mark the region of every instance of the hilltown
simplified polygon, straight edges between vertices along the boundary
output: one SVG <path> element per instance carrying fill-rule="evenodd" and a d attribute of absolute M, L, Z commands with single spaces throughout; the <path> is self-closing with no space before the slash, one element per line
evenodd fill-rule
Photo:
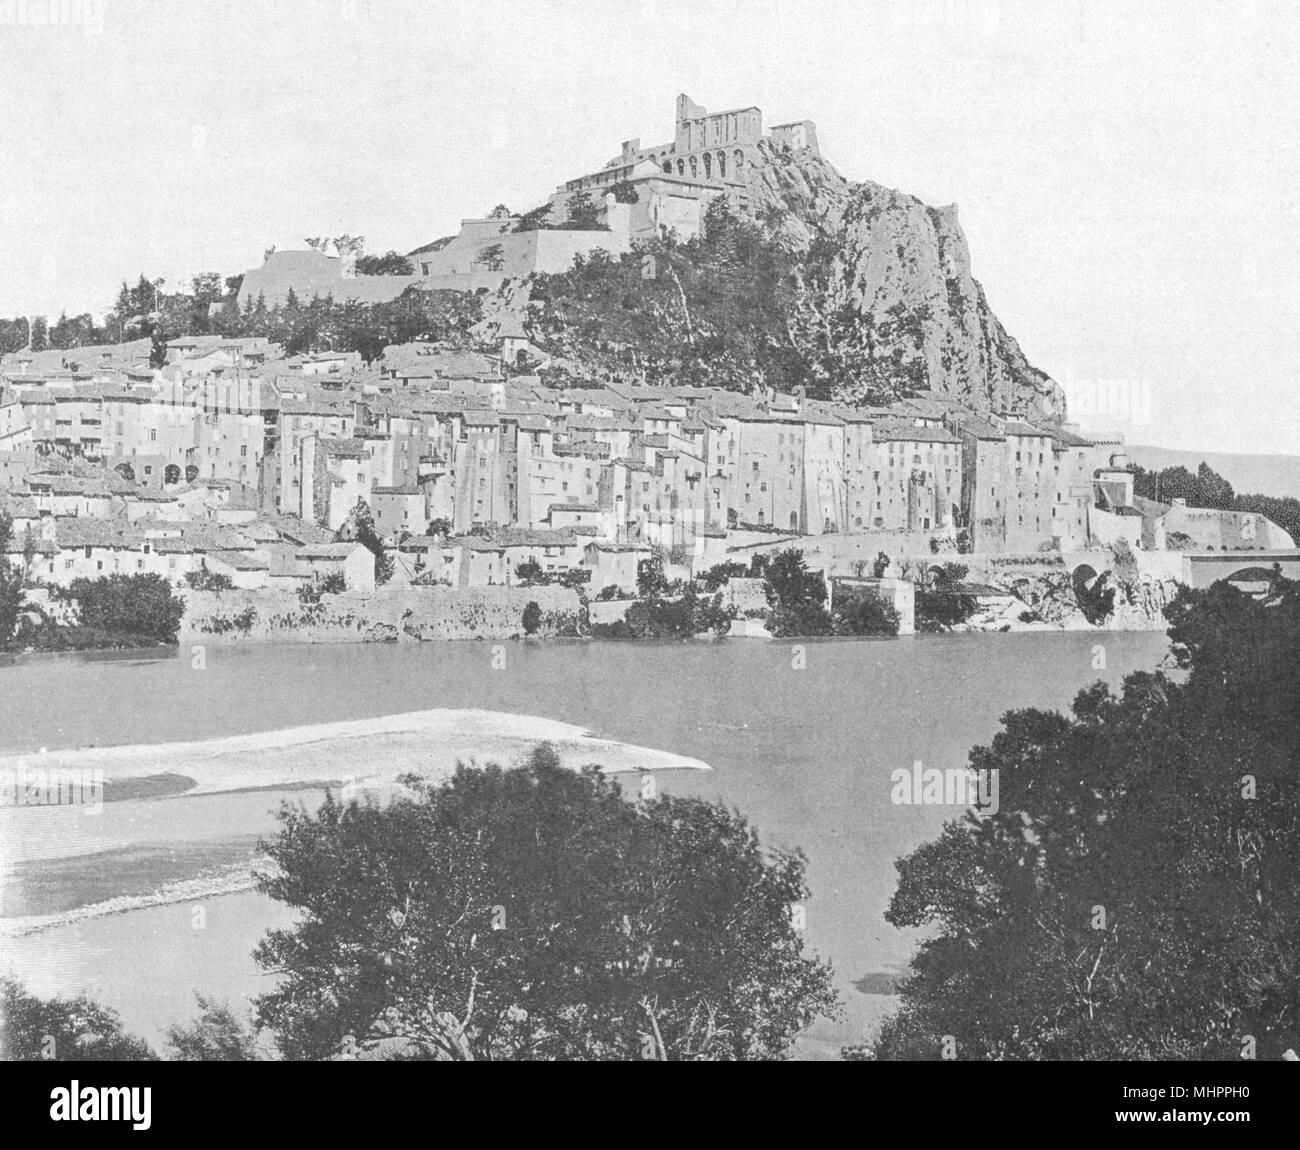
<path fill-rule="evenodd" d="M 1076 426 L 1027 411 L 979 412 L 938 391 L 918 390 L 883 407 L 855 407 L 773 392 L 751 395 L 705 387 L 653 387 L 588 377 L 533 343 L 518 316 L 497 324 L 478 351 L 424 344 L 390 346 L 370 364 L 353 351 L 290 355 L 265 337 L 188 336 L 167 341 L 162 367 L 149 340 L 0 357 L 0 509 L 14 520 L 8 550 L 32 580 L 59 587 L 81 577 L 154 572 L 177 584 L 206 570 L 241 588 L 295 589 L 327 578 L 357 592 L 375 587 L 374 555 L 356 539 L 359 511 L 394 561 L 390 584 L 477 587 L 572 575 L 592 591 L 635 588 L 639 563 L 657 551 L 678 576 L 694 574 L 753 549 L 815 535 L 824 574 L 858 574 L 882 552 L 894 558 L 952 552 L 989 556 L 1098 551 L 1277 551 L 1295 547 L 1289 536 L 1261 514 L 1186 508 L 1141 498 L 1118 436 L 1081 436 Z M 322 297 L 375 303 L 396 298 L 413 286 L 481 293 L 571 266 L 576 255 L 627 252 L 648 235 L 698 236 L 708 204 L 720 197 L 742 212 L 772 148 L 820 155 L 815 124 L 804 119 L 764 129 L 758 107 L 710 113 L 683 94 L 676 101 L 674 139 L 645 149 L 633 138 L 602 168 L 559 184 L 548 205 L 562 215 L 575 197 L 588 197 L 601 215 L 595 230 L 536 228 L 502 210 L 463 223 L 459 234 L 410 253 L 414 275 L 356 275 L 356 244 L 276 252 L 241 277 L 240 305 Z"/>
<path fill-rule="evenodd" d="M 695 574 L 753 543 L 797 536 L 838 536 L 850 557 L 958 552 L 1021 554 L 1126 545 L 1137 551 L 1163 550 L 1176 531 L 1180 547 L 1239 551 L 1293 547 L 1285 532 L 1260 515 L 1162 505 L 1133 495 L 1133 471 L 1118 442 L 1010 413 L 981 417 L 941 394 L 922 392 L 880 408 L 859 409 L 783 394 L 749 397 L 714 389 L 547 385 L 539 375 L 511 375 L 515 337 L 504 335 L 498 355 L 415 345 L 392 346 L 370 367 L 354 353 L 286 357 L 266 340 L 191 337 L 170 341 L 164 368 L 148 367 L 149 342 L 11 356 L 0 364 L 0 507 L 14 519 L 9 553 L 51 586 L 112 573 L 155 572 L 174 582 L 203 569 L 227 576 L 236 587 L 298 587 L 339 571 L 352 591 L 374 588 L 373 556 L 342 530 L 362 502 L 394 560 L 394 584 L 511 585 L 525 563 L 549 574 L 587 570 L 590 589 L 635 587 L 637 563 L 655 550 Z"/>

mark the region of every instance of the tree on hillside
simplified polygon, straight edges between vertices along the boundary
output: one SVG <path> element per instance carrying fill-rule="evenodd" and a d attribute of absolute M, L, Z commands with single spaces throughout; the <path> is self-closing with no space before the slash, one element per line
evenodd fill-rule
<path fill-rule="evenodd" d="M 1101 682 L 1079 694 L 1070 716 L 1035 710 L 1009 712 L 991 745 L 971 751 L 970 767 L 999 774 L 998 810 L 969 814 L 897 863 L 900 881 L 886 917 L 894 925 L 928 930 L 902 991 L 902 1010 L 885 1025 L 871 1054 L 882 1059 L 998 1059 L 1237 1059 L 1247 1047 L 1264 1060 L 1300 1044 L 1300 775 L 1300 659 L 1300 585 L 1275 574 L 1270 595 L 1258 601 L 1222 582 L 1202 591 L 1183 588 L 1165 611 L 1180 676 L 1130 674 L 1117 698 Z"/>
<path fill-rule="evenodd" d="M 552 228 L 556 226 L 552 221 L 552 209 L 549 202 L 538 206 L 524 213 L 517 221 L 513 229 L 514 232 L 526 232 Z"/>
<path fill-rule="evenodd" d="M 191 294 L 187 330 L 179 334 L 190 335 L 212 333 L 212 324 L 210 313 L 212 305 L 220 302 L 223 297 L 222 277 L 216 272 L 203 272 L 191 278 Z"/>
<path fill-rule="evenodd" d="M 603 223 L 601 206 L 594 201 L 590 193 L 586 191 L 579 191 L 569 198 L 566 209 L 566 221 L 560 226 L 567 230 L 608 230 L 607 224 Z"/>
<path fill-rule="evenodd" d="M 0 355 L 21 350 L 27 346 L 29 331 L 28 322 L 25 317 L 18 317 L 10 320 L 0 319 Z"/>
<path fill-rule="evenodd" d="M 96 342 L 97 333 L 92 316 L 86 313 L 70 317 L 65 312 L 60 315 L 59 319 L 48 331 L 48 343 L 51 348 L 60 349 L 71 349 Z"/>
<path fill-rule="evenodd" d="M 355 271 L 360 275 L 379 276 L 392 275 L 409 276 L 414 274 L 414 268 L 411 262 L 402 254 L 394 250 L 378 255 L 364 255 L 357 258 Z"/>
<path fill-rule="evenodd" d="M 808 897 L 802 854 L 763 848 L 746 820 L 717 803 L 663 796 L 632 805 L 597 768 L 569 772 L 543 744 L 517 769 L 459 767 L 452 779 L 438 785 L 408 778 L 415 795 L 380 805 L 341 804 L 331 795 L 316 814 L 284 806 L 277 838 L 265 845 L 278 870 L 260 888 L 300 912 L 295 927 L 269 932 L 255 953 L 260 965 L 281 975 L 277 987 L 259 1000 L 259 1014 L 289 1058 L 326 1058 L 353 1050 L 413 1060 L 746 1060 L 778 1058 L 811 1020 L 838 1010 L 829 965 L 806 953 L 793 910 Z"/>
<path fill-rule="evenodd" d="M 789 391 L 806 380 L 806 371 L 791 340 L 785 303 L 792 288 L 795 256 L 752 221 L 734 216 L 718 199 L 708 207 L 703 235 L 683 243 L 670 236 L 639 243 L 636 250 L 614 259 L 599 252 L 577 261 L 569 272 L 535 277 L 536 327 L 548 347 L 605 371 L 625 371 L 651 382 L 714 383 L 747 393 L 769 385 Z M 651 260 L 656 274 L 644 275 Z"/>

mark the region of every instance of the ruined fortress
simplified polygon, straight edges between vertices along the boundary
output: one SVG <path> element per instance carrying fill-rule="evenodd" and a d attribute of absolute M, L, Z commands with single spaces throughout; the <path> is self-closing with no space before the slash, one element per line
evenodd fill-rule
<path fill-rule="evenodd" d="M 711 113 L 683 93 L 676 98 L 674 140 L 643 149 L 638 138 L 623 141 L 620 154 L 595 171 L 564 181 L 549 198 L 552 224 L 566 220 L 572 198 L 584 192 L 598 207 L 601 227 L 587 231 L 549 227 L 516 232 L 520 217 L 500 215 L 462 220 L 458 235 L 410 254 L 413 276 L 354 276 L 347 260 L 315 251 L 268 251 L 264 264 L 245 273 L 239 297 L 240 305 L 263 296 L 268 307 L 284 303 L 290 288 L 304 302 L 316 295 L 374 303 L 395 298 L 410 286 L 471 291 L 497 288 L 504 280 L 569 270 L 576 256 L 603 250 L 616 257 L 632 249 L 633 242 L 672 233 L 684 241 L 700 234 L 708 202 L 721 195 L 739 212 L 749 209 L 749 181 L 761 162 L 760 143 L 820 154 L 816 128 L 810 119 L 781 123 L 764 134 L 761 109 L 753 106 Z"/>

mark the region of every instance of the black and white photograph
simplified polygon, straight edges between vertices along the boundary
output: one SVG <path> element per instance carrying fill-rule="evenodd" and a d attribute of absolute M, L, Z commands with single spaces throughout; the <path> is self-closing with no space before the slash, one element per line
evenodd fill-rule
<path fill-rule="evenodd" d="M 903 1089 L 892 1062 L 1124 1064 L 1088 1096 L 1101 1127 L 1248 1125 L 1255 1067 L 1300 1060 L 1300 430 L 1295 339 L 1300 327 L 1300 7 L 1266 0 L 0 0 L 0 1060 L 38 1064 L 52 1084 L 24 1102 L 44 1122 L 165 1132 L 149 1111 L 213 1072 L 269 1089 L 286 1068 L 179 1070 L 162 1063 L 851 1061 L 878 1091 Z"/>

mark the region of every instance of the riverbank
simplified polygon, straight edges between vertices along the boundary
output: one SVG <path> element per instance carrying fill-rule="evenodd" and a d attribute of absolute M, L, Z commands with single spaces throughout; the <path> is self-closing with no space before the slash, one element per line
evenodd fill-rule
<path fill-rule="evenodd" d="M 246 590 L 185 593 L 186 612 L 177 641 L 184 647 L 214 643 L 405 643 L 457 640 L 504 640 L 530 638 L 610 638 L 609 632 L 637 600 L 585 602 L 575 590 L 556 586 L 520 587 L 493 586 L 478 588 L 387 588 L 322 596 L 318 603 L 304 604 L 288 593 Z M 1159 631 L 1166 625 L 1160 610 L 1174 592 L 1172 587 L 1143 584 L 1133 589 L 1118 586 L 1114 613 L 1099 624 L 1089 621 L 1077 602 L 1069 576 L 1058 567 L 1050 570 L 987 569 L 978 573 L 985 587 L 977 614 L 952 631 Z M 537 603 L 538 617 L 526 628 L 524 614 L 529 603 Z"/>

